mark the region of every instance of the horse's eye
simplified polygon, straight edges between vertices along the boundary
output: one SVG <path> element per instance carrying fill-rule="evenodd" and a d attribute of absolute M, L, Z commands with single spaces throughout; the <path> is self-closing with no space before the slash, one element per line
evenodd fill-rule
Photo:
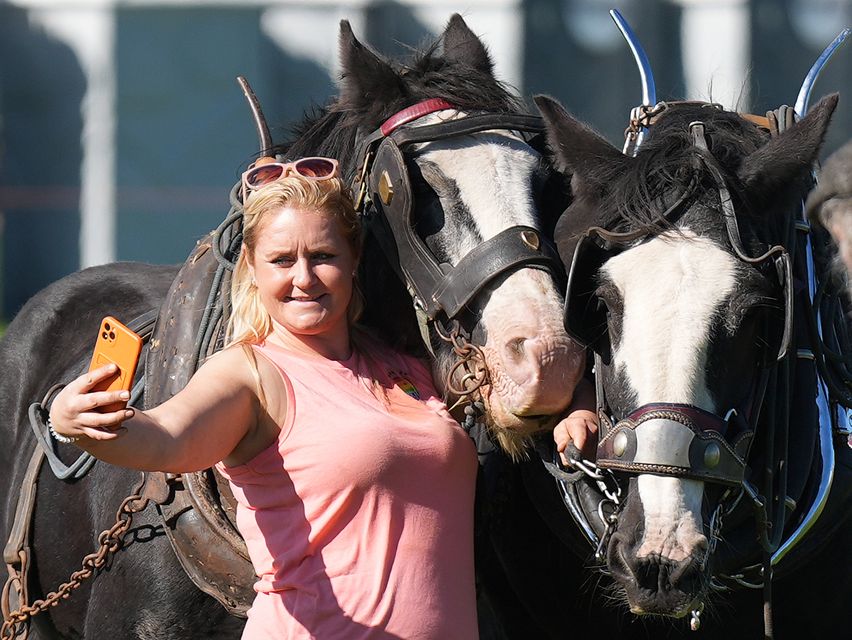
<path fill-rule="evenodd" d="M 620 339 L 622 321 L 623 309 L 621 298 L 610 286 L 604 285 L 599 288 L 596 295 L 599 317 L 605 322 L 610 344 L 615 345 L 619 343 Z"/>
<path fill-rule="evenodd" d="M 606 307 L 606 316 L 607 328 L 610 338 L 611 344 L 618 344 L 620 340 L 620 333 L 621 323 L 619 318 L 607 304 Z"/>

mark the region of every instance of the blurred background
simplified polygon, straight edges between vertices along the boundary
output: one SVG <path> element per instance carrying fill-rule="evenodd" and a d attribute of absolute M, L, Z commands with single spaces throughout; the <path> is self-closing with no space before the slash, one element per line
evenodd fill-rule
<path fill-rule="evenodd" d="M 116 260 L 181 263 L 199 238 L 218 225 L 228 211 L 228 192 L 258 147 L 253 123 L 234 77 L 245 74 L 260 99 L 276 140 L 281 140 L 310 105 L 323 105 L 336 94 L 338 22 L 348 18 L 359 40 L 394 58 L 440 33 L 452 13 L 459 12 L 490 49 L 498 76 L 526 97 L 547 92 L 619 146 L 630 109 L 641 101 L 640 80 L 628 48 L 607 13 L 617 7 L 636 31 L 654 68 L 658 99 L 711 99 L 730 108 L 761 114 L 782 104 L 793 105 L 804 77 L 818 55 L 843 27 L 852 26 L 852 0 L 266 0 L 0 0 L 0 326 L 38 289 L 79 268 Z M 823 157 L 852 137 L 852 111 L 848 107 L 852 85 L 852 44 L 846 43 L 823 72 L 813 92 L 812 103 L 827 92 L 842 92 Z"/>

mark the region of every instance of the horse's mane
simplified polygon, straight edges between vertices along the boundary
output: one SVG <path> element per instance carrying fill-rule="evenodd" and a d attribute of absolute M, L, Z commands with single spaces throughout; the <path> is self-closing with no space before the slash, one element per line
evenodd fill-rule
<path fill-rule="evenodd" d="M 718 204 L 718 196 L 712 176 L 700 158 L 702 152 L 694 145 L 689 125 L 693 121 L 704 122 L 707 142 L 710 152 L 737 204 L 738 213 L 747 214 L 749 210 L 747 197 L 736 173 L 743 159 L 766 142 L 768 134 L 737 114 L 709 105 L 678 105 L 670 107 L 651 127 L 650 132 L 633 161 L 617 167 L 617 172 L 610 167 L 600 167 L 599 172 L 608 174 L 595 176 L 597 183 L 606 185 L 607 200 L 610 204 L 605 225 L 612 230 L 625 231 L 644 231 L 652 235 L 673 227 L 672 221 L 662 218 L 661 214 L 683 194 L 695 186 L 695 195 Z M 702 185 L 707 187 L 702 195 Z"/>
<path fill-rule="evenodd" d="M 393 114 L 417 102 L 432 98 L 442 98 L 463 111 L 486 111 L 494 113 L 516 113 L 524 111 L 523 105 L 510 91 L 507 85 L 495 79 L 491 73 L 445 57 L 438 52 L 441 43 L 440 39 L 423 51 L 414 51 L 409 61 L 384 60 L 396 73 L 396 86 L 387 88 L 380 100 L 346 98 L 344 92 L 325 107 L 312 109 L 304 114 L 303 119 L 293 127 L 291 139 L 276 149 L 292 158 L 320 153 L 338 158 L 347 173 L 354 169 L 356 143 L 359 136 L 372 131 Z M 351 75 L 344 72 L 342 79 L 345 84 Z M 370 73 L 370 69 L 357 71 L 362 75 Z M 360 82 L 369 84 L 369 78 L 362 78 Z"/>

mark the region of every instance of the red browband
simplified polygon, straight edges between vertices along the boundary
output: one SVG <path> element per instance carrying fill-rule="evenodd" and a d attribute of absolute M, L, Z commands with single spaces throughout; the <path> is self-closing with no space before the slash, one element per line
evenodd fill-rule
<path fill-rule="evenodd" d="M 398 127 L 426 115 L 442 110 L 455 108 L 452 104 L 440 98 L 428 99 L 402 110 L 389 118 L 381 125 L 380 130 L 384 136 L 388 136 Z"/>

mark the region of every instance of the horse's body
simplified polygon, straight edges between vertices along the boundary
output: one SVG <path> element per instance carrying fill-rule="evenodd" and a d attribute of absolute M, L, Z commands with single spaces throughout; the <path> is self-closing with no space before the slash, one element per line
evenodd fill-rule
<path fill-rule="evenodd" d="M 760 638 L 764 627 L 761 590 L 747 590 L 730 577 L 766 558 L 757 541 L 763 534 L 771 554 L 802 522 L 816 490 L 819 463 L 817 384 L 815 363 L 797 352 L 817 347 L 806 330 L 807 254 L 791 220 L 800 212 L 810 172 L 837 98 L 826 98 L 802 121 L 774 138 L 741 117 L 712 105 L 675 105 L 658 117 L 635 158 L 623 155 L 548 99 L 538 99 L 558 163 L 571 175 L 575 198 L 556 231 L 561 256 L 577 270 L 568 295 L 569 328 L 598 352 L 596 367 L 602 393 L 598 401 L 605 416 L 597 463 L 614 471 L 624 490 L 613 529 L 603 532 L 608 570 L 614 579 L 608 596 L 642 618 L 622 627 L 619 637 L 688 637 L 688 624 L 654 619 L 658 616 L 701 618 L 699 638 Z M 776 565 L 770 603 L 777 637 L 843 637 L 852 621 L 848 603 L 852 590 L 852 520 L 848 509 L 852 472 L 850 449 L 837 438 L 835 476 L 829 506 L 808 536 Z M 756 520 L 754 500 L 743 494 L 741 459 L 748 464 L 744 477 L 759 494 L 772 496 L 767 486 L 792 499 L 785 520 L 779 519 L 779 500 L 769 499 L 768 515 L 775 525 L 762 529 Z M 793 301 L 791 357 L 775 363 L 784 343 L 786 299 Z M 785 269 L 785 255 L 793 255 L 792 281 Z M 710 528 L 712 516 L 722 516 L 721 531 Z M 742 581 L 762 582 L 753 568 Z M 789 434 L 783 426 L 787 409 L 791 411 Z M 789 395 L 784 390 L 789 370 Z"/>
<path fill-rule="evenodd" d="M 70 380 L 85 367 L 98 321 L 108 313 L 126 321 L 161 306 L 175 271 L 143 265 L 110 265 L 70 276 L 37 295 L 11 323 L 0 347 L 0 413 L 7 445 L 0 455 L 3 537 L 8 536 L 27 460 L 35 445 L 25 416 L 28 404 L 41 400 L 50 385 Z M 519 224 L 537 233 L 524 239 L 531 247 L 545 241 L 554 221 L 543 216 L 545 198 L 566 195 L 545 185 L 549 173 L 537 152 L 518 134 L 496 130 L 418 144 L 405 162 L 412 181 L 416 230 L 441 265 L 454 265 L 465 253 L 506 228 Z M 471 340 L 480 343 L 489 377 L 479 391 L 490 430 L 518 453 L 522 436 L 546 423 L 545 415 L 559 413 L 571 401 L 571 391 L 582 369 L 583 355 L 562 329 L 560 295 L 551 276 L 539 268 L 519 268 L 492 278 L 464 308 Z M 493 77 L 485 48 L 457 16 L 443 35 L 443 55 L 430 51 L 404 70 L 380 60 L 354 39 L 346 23 L 342 26 L 341 45 L 345 81 L 341 96 L 330 109 L 305 122 L 300 136 L 283 150 L 290 157 L 325 155 L 337 157 L 349 179 L 359 170 L 358 142 L 394 113 L 428 98 L 440 98 L 454 105 L 429 115 L 424 122 L 451 119 L 468 110 L 506 114 L 518 111 L 515 101 Z M 136 515 L 124 548 L 110 558 L 107 569 L 89 579 L 66 601 L 37 616 L 34 637 L 89 638 L 237 638 L 243 623 L 190 583 L 163 535 L 163 520 L 150 508 Z M 46 467 L 41 471 L 33 520 L 29 602 L 62 584 L 96 546 L 95 535 L 113 524 L 121 499 L 130 494 L 141 474 L 98 463 L 83 480 L 58 482 Z M 398 343 L 423 347 L 409 293 L 390 273 L 395 265 L 380 256 L 376 245 L 368 239 L 363 261 L 368 323 Z M 170 316 L 162 313 L 152 342 L 157 364 L 148 363 L 148 379 L 184 380 L 193 366 L 173 355 Z M 479 541 L 498 552 L 488 552 L 490 576 L 502 575 L 502 563 L 522 550 L 506 548 L 502 532 L 484 531 Z M 453 349 L 431 331 L 439 380 L 447 375 L 454 359 Z M 189 300 L 185 284 L 171 289 L 169 301 L 186 307 L 202 307 L 204 299 Z M 145 407 L 160 402 L 175 390 L 159 384 L 146 388 Z M 216 266 L 211 253 L 201 251 L 188 264 Z M 181 340 L 193 343 L 195 327 L 180 327 Z M 541 599 L 535 587 L 519 594 L 521 598 Z M 70 460 L 75 448 L 59 446 L 63 458 Z M 497 450 L 491 458 L 507 459 Z"/>
<path fill-rule="evenodd" d="M 92 328 L 109 313 L 128 320 L 159 307 L 177 271 L 174 267 L 122 263 L 81 271 L 46 288 L 27 303 L 8 327 L 8 336 L 0 344 L 3 381 L 0 387 L 0 412 L 4 417 L 3 433 L 6 445 L 0 449 L 4 541 L 12 524 L 22 476 L 36 444 L 26 416 L 29 404 L 40 400 L 55 382 L 71 380 L 87 367 L 92 341 Z M 220 605 L 194 588 L 179 565 L 164 534 L 162 521 L 152 509 L 136 516 L 125 547 L 105 571 L 94 580 L 85 581 L 69 600 L 37 617 L 33 637 L 185 638 L 190 637 L 237 637 L 243 621 L 227 619 Z M 29 587 L 31 599 L 39 598 L 68 580 L 70 575 L 81 568 L 81 559 L 95 549 L 97 534 L 114 523 L 120 502 L 142 478 L 140 473 L 97 463 L 87 475 L 76 482 L 59 482 L 46 464 L 42 466 L 30 545 L 34 552 Z M 80 453 L 74 447 L 60 446 L 60 455 L 68 465 Z M 144 612 L 132 612 L 141 601 L 145 603 Z"/>

